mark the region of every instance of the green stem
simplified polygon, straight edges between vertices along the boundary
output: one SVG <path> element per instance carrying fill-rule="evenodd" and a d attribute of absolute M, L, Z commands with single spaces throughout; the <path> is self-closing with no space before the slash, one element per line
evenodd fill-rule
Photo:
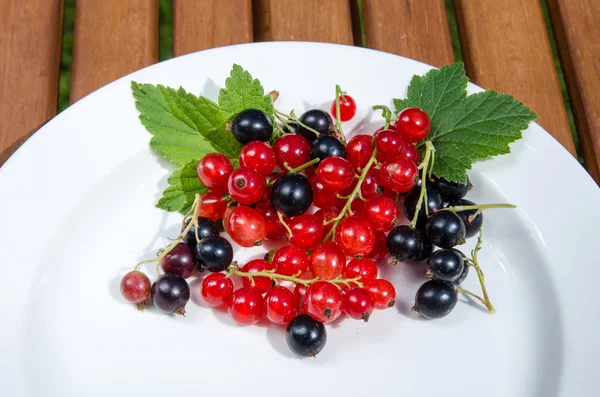
<path fill-rule="evenodd" d="M 297 118 L 293 110 L 291 111 L 289 115 L 286 114 L 275 109 L 274 112 L 275 112 L 275 116 L 286 125 L 287 128 L 291 130 L 291 126 L 290 128 L 288 123 L 281 117 L 285 117 L 289 120 L 292 120 L 300 126 L 307 130 L 312 132 L 318 136 L 321 134 L 317 131 L 301 122 L 298 117 Z"/>
<path fill-rule="evenodd" d="M 336 122 L 335 127 L 339 134 L 341 140 L 345 145 L 346 141 L 345 136 L 343 132 L 341 119 L 340 98 L 347 104 L 347 101 L 344 95 L 345 94 L 341 89 L 340 85 L 336 85 L 336 97 L 335 101 L 336 111 Z"/>
<path fill-rule="evenodd" d="M 291 228 L 287 224 L 283 218 L 283 215 L 279 212 L 277 212 L 278 217 L 280 222 L 284 227 L 286 230 L 289 236 L 288 238 L 291 238 L 292 236 L 292 232 Z"/>
<path fill-rule="evenodd" d="M 478 299 L 481 303 L 485 305 L 489 312 L 493 314 L 497 311 L 492 304 L 487 291 L 485 284 L 484 274 L 478 262 L 478 253 L 481 249 L 482 245 L 482 232 L 480 229 L 477 243 L 475 248 L 471 251 L 472 259 L 468 260 L 470 266 L 474 267 L 477 273 L 483 295 L 483 298 L 467 290 L 460 288 L 457 290 L 460 292 L 465 293 Z"/>
<path fill-rule="evenodd" d="M 287 162 L 284 163 L 284 167 L 290 172 L 288 173 L 296 173 L 301 171 L 319 162 L 320 161 L 319 157 L 309 161 L 295 168 L 290 168 Z"/>
<path fill-rule="evenodd" d="M 378 110 L 382 110 L 382 116 L 385 120 L 385 124 L 384 129 L 388 129 L 391 122 L 393 118 L 393 114 L 389 107 L 388 107 L 384 105 L 376 105 L 371 108 L 375 111 Z"/>
<path fill-rule="evenodd" d="M 236 275 L 242 277 L 246 277 L 252 280 L 255 277 L 266 277 L 272 280 L 278 281 L 281 280 L 288 281 L 305 286 L 308 286 L 318 281 L 322 281 L 330 283 L 341 289 L 340 284 L 351 288 L 352 284 L 360 288 L 364 285 L 359 281 L 361 277 L 347 279 L 322 280 L 317 277 L 312 279 L 307 280 L 301 279 L 296 276 L 291 276 L 275 273 L 275 270 L 266 270 L 258 272 L 242 272 L 237 265 L 233 264 L 227 268 L 227 272 L 231 275 Z"/>
<path fill-rule="evenodd" d="M 435 149 L 433 145 L 430 141 L 426 141 L 426 150 L 425 154 L 424 159 L 420 166 L 422 175 L 421 176 L 421 186 L 419 198 L 416 205 L 414 215 L 410 225 L 414 228 L 416 226 L 421 207 L 423 203 L 427 201 L 426 186 L 426 178 L 428 170 L 430 165 L 430 161 L 433 162 L 434 152 L 435 154 Z M 425 205 L 425 212 L 428 217 L 428 207 L 429 206 Z"/>
<path fill-rule="evenodd" d="M 511 209 L 516 208 L 516 205 L 499 203 L 495 204 L 468 205 L 462 206 L 456 206 L 444 208 L 439 210 L 454 212 L 454 213 L 459 212 L 471 210 L 478 210 L 474 215 L 475 216 L 479 213 L 486 209 L 501 208 L 507 208 Z"/>

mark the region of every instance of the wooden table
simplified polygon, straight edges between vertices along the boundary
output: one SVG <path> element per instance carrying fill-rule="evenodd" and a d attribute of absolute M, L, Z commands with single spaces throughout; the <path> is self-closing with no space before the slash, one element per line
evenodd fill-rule
<path fill-rule="evenodd" d="M 468 75 L 472 81 L 484 87 L 512 94 L 538 113 L 540 124 L 575 156 L 575 150 L 543 15 L 540 0 L 454 0 L 461 45 Z M 356 0 L 173 0 L 173 51 L 175 56 L 209 48 L 252 41 L 297 40 L 327 42 L 357 45 L 361 43 Z M 0 5 L 0 165 L 30 136 L 56 114 L 63 0 L 1 0 Z M 71 102 L 75 102 L 92 91 L 126 74 L 158 62 L 158 0 L 77 0 L 72 68 Z M 551 16 L 586 167 L 595 180 L 600 183 L 600 0 L 548 0 Z M 367 47 L 416 59 L 439 67 L 454 60 L 444 0 L 362 0 Z"/>

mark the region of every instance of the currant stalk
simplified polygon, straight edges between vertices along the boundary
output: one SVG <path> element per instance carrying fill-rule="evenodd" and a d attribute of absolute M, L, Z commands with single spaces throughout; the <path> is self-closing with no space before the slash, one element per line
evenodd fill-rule
<path fill-rule="evenodd" d="M 335 126 L 339 134 L 341 141 L 346 145 L 346 141 L 345 136 L 343 132 L 341 119 L 340 98 L 341 97 L 345 104 L 347 102 L 344 91 L 342 91 L 340 85 L 336 84 L 336 97 L 335 101 L 336 111 L 336 121 Z"/>
<path fill-rule="evenodd" d="M 371 108 L 375 111 L 378 110 L 382 110 L 382 116 L 385 120 L 385 122 L 384 129 L 388 129 L 390 125 L 390 124 L 394 117 L 393 113 L 390 108 L 384 105 L 376 105 Z"/>
<path fill-rule="evenodd" d="M 426 181 L 428 173 L 433 167 L 433 163 L 435 155 L 435 149 L 430 140 L 425 143 L 426 149 L 423 162 L 419 166 L 419 170 L 420 168 L 422 173 L 421 180 L 422 180 L 420 194 L 415 209 L 416 207 L 415 213 L 411 222 L 411 227 L 416 227 L 417 222 L 421 207 L 423 203 L 427 201 L 426 186 Z M 425 209 L 426 216 L 429 216 L 428 210 L 428 206 L 426 204 Z"/>
<path fill-rule="evenodd" d="M 490 299 L 485 285 L 484 274 L 478 262 L 477 254 L 481 250 L 482 246 L 482 232 L 480 229 L 477 243 L 475 247 L 471 252 L 472 259 L 467 259 L 468 265 L 473 267 L 477 273 L 483 295 L 482 297 L 468 290 L 461 288 L 457 288 L 458 292 L 464 293 L 473 297 L 479 300 L 488 310 L 492 314 L 496 312 L 496 310 L 492 304 Z"/>

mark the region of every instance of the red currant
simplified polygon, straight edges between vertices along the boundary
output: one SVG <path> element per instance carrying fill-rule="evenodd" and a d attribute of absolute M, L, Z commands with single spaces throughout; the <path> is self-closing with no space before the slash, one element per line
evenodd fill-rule
<path fill-rule="evenodd" d="M 386 242 L 387 237 L 385 233 L 377 230 L 373 232 L 375 236 L 375 241 L 373 249 L 368 256 L 371 259 L 375 261 L 380 261 L 387 257 L 388 253 Z"/>
<path fill-rule="evenodd" d="M 340 157 L 329 157 L 321 161 L 317 170 L 317 176 L 319 180 L 325 187 L 327 189 L 334 191 L 339 191 L 344 189 L 351 185 L 355 178 L 355 174 L 352 165 L 347 160 Z"/>
<path fill-rule="evenodd" d="M 370 293 L 363 288 L 356 287 L 347 291 L 344 296 L 344 305 L 343 303 L 344 310 L 348 316 L 354 319 L 361 320 L 361 319 L 367 322 L 374 309 L 374 303 Z"/>
<path fill-rule="evenodd" d="M 200 211 L 199 215 L 210 219 L 214 221 L 217 221 L 221 219 L 227 207 L 227 203 L 220 194 L 217 194 L 212 192 L 208 192 L 200 195 Z"/>
<path fill-rule="evenodd" d="M 120 290 L 123 297 L 128 301 L 137 305 L 138 309 L 144 310 L 146 301 L 151 297 L 151 283 L 148 277 L 140 271 L 135 270 L 127 273 L 122 279 L 120 285 Z"/>
<path fill-rule="evenodd" d="M 232 163 L 227 157 L 220 153 L 209 153 L 200 160 L 197 167 L 197 173 L 199 178 L 205 186 L 215 193 L 227 193 L 227 184 L 230 175 L 234 169 Z"/>
<path fill-rule="evenodd" d="M 404 159 L 414 163 L 414 164 L 418 164 L 419 160 L 419 154 L 418 150 L 415 145 L 411 142 L 407 140 L 404 140 L 403 147 L 404 145 L 404 150 L 399 154 L 397 158 Z"/>
<path fill-rule="evenodd" d="M 351 279 L 359 277 L 359 281 L 364 284 L 376 279 L 378 273 L 378 269 L 375 263 L 370 259 L 363 257 L 364 258 L 353 259 L 348 262 L 345 266 L 342 273 L 342 278 L 347 279 Z"/>
<path fill-rule="evenodd" d="M 418 167 L 413 163 L 403 159 L 397 159 L 383 163 L 380 169 L 380 174 L 383 185 L 393 191 L 402 193 L 410 191 L 416 184 L 418 176 Z"/>
<path fill-rule="evenodd" d="M 336 278 L 342 274 L 342 271 L 346 263 L 346 259 L 344 254 L 336 243 L 330 241 L 322 244 L 313 250 L 310 257 L 310 269 L 312 274 L 322 280 L 331 280 Z"/>
<path fill-rule="evenodd" d="M 364 212 L 366 217 L 375 230 L 386 232 L 393 228 L 398 219 L 398 208 L 395 203 L 391 198 L 381 195 L 368 199 L 364 204 Z"/>
<path fill-rule="evenodd" d="M 244 287 L 237 290 L 233 293 L 232 298 L 228 305 L 228 312 L 233 319 L 240 324 L 245 325 L 252 325 L 257 323 L 264 315 L 264 304 L 262 295 L 254 288 Z"/>
<path fill-rule="evenodd" d="M 183 243 L 179 243 L 161 259 L 160 263 L 161 267 L 165 273 L 172 273 L 184 278 L 189 278 L 194 272 L 198 264 L 195 250 L 190 245 Z"/>
<path fill-rule="evenodd" d="M 331 229 L 333 225 L 333 223 L 325 224 L 328 222 L 339 215 L 340 211 L 339 209 L 335 208 L 322 208 L 324 209 L 320 209 L 314 214 L 317 216 L 321 219 L 324 225 L 324 233 L 327 234 Z"/>
<path fill-rule="evenodd" d="M 285 228 L 281 222 L 276 212 L 273 208 L 270 203 L 262 201 L 255 206 L 255 210 L 261 214 L 265 220 L 266 224 L 266 232 L 267 230 L 266 238 L 272 240 L 276 240 L 282 238 L 285 234 Z"/>
<path fill-rule="evenodd" d="M 251 278 L 249 277 L 241 277 L 241 280 L 244 287 L 248 287 L 256 289 L 260 294 L 263 294 L 269 290 L 273 285 L 273 280 L 268 277 L 262 276 L 256 276 Z M 245 264 L 240 270 L 249 273 L 262 272 L 266 270 L 273 270 L 273 265 L 267 261 L 263 259 L 254 259 Z"/>
<path fill-rule="evenodd" d="M 203 279 L 201 286 L 201 295 L 204 301 L 210 306 L 215 307 L 219 307 L 229 303 L 232 297 L 234 288 L 232 280 L 222 273 L 211 273 Z"/>
<path fill-rule="evenodd" d="M 261 141 L 252 141 L 243 147 L 240 153 L 240 165 L 254 170 L 256 171 L 265 177 L 269 175 L 273 171 L 276 164 L 276 158 L 274 150 L 266 143 Z"/>
<path fill-rule="evenodd" d="M 373 139 L 372 135 L 360 134 L 353 137 L 348 143 L 346 148 L 348 160 L 356 170 L 364 168 L 368 162 L 374 150 L 374 147 L 372 143 Z"/>
<path fill-rule="evenodd" d="M 265 191 L 266 185 L 264 176 L 263 176 L 253 169 L 243 167 L 235 170 L 230 176 L 228 183 L 228 190 L 232 198 L 239 203 L 245 205 L 249 205 L 254 204 L 261 199 Z"/>
<path fill-rule="evenodd" d="M 323 223 L 319 216 L 312 214 L 303 214 L 290 219 L 287 223 L 292 233 L 288 238 L 290 243 L 302 249 L 312 249 L 323 240 L 324 234 L 324 228 Z"/>
<path fill-rule="evenodd" d="M 342 295 L 339 289 L 331 283 L 324 281 L 317 281 L 309 286 L 306 292 L 305 299 L 307 303 L 307 311 L 310 316 L 317 320 L 325 323 L 333 321 L 338 318 L 342 310 Z"/>
<path fill-rule="evenodd" d="M 361 194 L 365 199 L 369 199 L 377 196 L 382 193 L 383 187 L 380 176 L 380 172 L 378 168 L 370 168 L 365 177 L 361 185 Z"/>
<path fill-rule="evenodd" d="M 289 167 L 294 168 L 306 163 L 306 162 L 310 161 L 310 157 L 311 145 L 305 138 L 297 134 L 285 134 L 276 140 L 273 147 L 276 155 L 276 163 L 281 169 L 287 172 L 287 170 L 284 165 L 286 162 Z"/>
<path fill-rule="evenodd" d="M 276 252 L 273 258 L 273 265 L 277 273 L 288 276 L 294 276 L 298 277 L 308 270 L 309 262 L 309 258 L 305 251 L 295 246 L 290 245 L 279 248 Z"/>
<path fill-rule="evenodd" d="M 340 191 L 336 195 L 336 201 L 334 205 L 335 208 L 342 209 L 346 204 L 348 199 L 346 198 L 339 198 L 342 197 L 346 197 L 352 194 L 353 191 L 358 181 L 355 179 L 348 187 Z"/>
<path fill-rule="evenodd" d="M 242 247 L 249 247 L 261 245 L 262 241 L 266 236 L 266 223 L 264 218 L 259 212 L 252 208 L 244 206 L 236 206 L 231 212 L 228 217 L 226 230 L 234 241 Z"/>
<path fill-rule="evenodd" d="M 375 139 L 376 146 L 378 153 L 378 160 L 381 161 L 391 160 L 396 159 L 398 155 L 403 149 L 403 141 L 399 134 L 395 131 L 390 129 L 386 129 L 379 131 L 374 135 Z"/>
<path fill-rule="evenodd" d="M 295 288 L 293 293 L 295 301 L 299 306 L 302 306 L 306 292 L 307 288 L 305 285 L 301 284 L 296 284 Z"/>
<path fill-rule="evenodd" d="M 395 127 L 396 129 L 404 138 L 413 142 L 419 142 L 426 138 L 430 131 L 431 127 L 431 122 L 429 117 L 423 110 L 416 108 L 405 108 L 399 115 Z"/>
<path fill-rule="evenodd" d="M 394 286 L 388 281 L 384 279 L 375 279 L 364 286 L 370 294 L 373 299 L 375 309 L 379 309 L 379 310 L 388 308 L 393 307 L 395 303 L 396 293 Z"/>
<path fill-rule="evenodd" d="M 373 248 L 374 244 L 374 232 L 367 220 L 357 216 L 350 216 L 341 220 L 337 227 L 336 236 L 336 242 L 345 254 L 349 256 L 368 255 Z"/>
<path fill-rule="evenodd" d="M 265 302 L 266 312 L 267 317 L 271 322 L 279 324 L 285 324 L 290 322 L 297 314 L 298 309 L 294 295 L 288 288 L 281 286 L 275 286 L 267 292 L 264 298 Z"/>
<path fill-rule="evenodd" d="M 339 97 L 340 111 L 340 121 L 345 122 L 350 120 L 356 115 L 357 107 L 355 101 L 352 97 L 346 94 Z M 337 117 L 337 113 L 336 100 L 333 100 L 331 107 L 331 112 L 335 119 Z"/>
<path fill-rule="evenodd" d="M 337 192 L 326 189 L 324 185 L 320 182 L 316 176 L 311 176 L 309 180 L 311 184 L 313 192 L 313 205 L 314 205 L 320 208 L 327 208 L 331 207 L 336 204 L 337 198 Z"/>

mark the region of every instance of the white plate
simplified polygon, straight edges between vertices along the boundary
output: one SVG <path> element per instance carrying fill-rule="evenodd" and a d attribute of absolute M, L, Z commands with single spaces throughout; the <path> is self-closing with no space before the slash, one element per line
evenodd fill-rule
<path fill-rule="evenodd" d="M 600 354 L 596 281 L 600 191 L 579 164 L 538 125 L 532 125 L 508 155 L 477 163 L 470 174 L 475 187 L 470 197 L 477 202 L 511 202 L 520 208 L 486 212 L 482 261 L 489 289 L 499 313 L 491 316 L 463 297 L 452 314 L 438 321 L 423 321 L 408 312 L 416 289 L 422 280 L 422 268 L 382 266 L 382 273 L 391 278 L 398 290 L 398 309 L 376 312 L 369 323 L 348 320 L 328 328 L 328 344 L 316 359 L 297 359 L 288 352 L 281 327 L 235 326 L 224 313 L 190 302 L 187 318 L 162 315 L 152 309 L 140 314 L 119 297 L 118 282 L 125 272 L 177 234 L 179 217 L 154 208 L 173 168 L 148 149 L 150 135 L 139 122 L 130 89 L 130 80 L 176 86 L 214 98 L 235 61 L 259 78 L 267 90 L 278 89 L 281 94 L 276 106 L 284 111 L 319 106 L 326 109 L 337 82 L 358 100 L 359 114 L 351 129 L 371 132 L 381 119 L 368 110 L 374 104 L 390 104 L 393 97 L 404 97 L 411 75 L 425 73 L 431 67 L 405 58 L 353 47 L 306 43 L 264 43 L 215 49 L 173 59 L 127 76 L 85 98 L 42 127 L 0 170 L 0 266 L 2 270 L 0 345 L 0 389 L 5 396 L 163 396 L 167 395 L 296 396 L 317 395 L 340 396 L 597 396 L 600 384 L 595 368 Z M 236 258 L 242 261 L 261 252 L 262 248 L 237 251 Z M 477 289 L 476 277 L 470 276 L 469 287 Z M 193 282 L 194 301 L 200 286 Z"/>

